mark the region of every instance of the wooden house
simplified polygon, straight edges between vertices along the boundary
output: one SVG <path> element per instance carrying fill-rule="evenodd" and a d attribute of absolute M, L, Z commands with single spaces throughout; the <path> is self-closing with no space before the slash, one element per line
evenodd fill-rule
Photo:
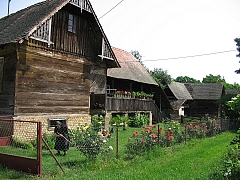
<path fill-rule="evenodd" d="M 105 95 L 106 89 L 106 80 L 107 68 L 112 68 L 119 67 L 118 63 L 106 36 L 94 12 L 89 0 L 46 0 L 9 15 L 0 19 L 0 115 L 5 116 L 11 115 L 14 119 L 27 120 L 42 121 L 44 125 L 44 130 L 48 130 L 55 124 L 55 120 L 65 121 L 71 127 L 77 127 L 78 123 L 91 122 L 90 95 L 100 94 Z"/>
<path fill-rule="evenodd" d="M 171 118 L 176 119 L 180 118 L 180 117 L 185 115 L 185 111 L 189 108 L 189 102 L 193 99 L 190 94 L 189 92 L 183 83 L 176 82 L 172 82 L 172 83 L 168 85 L 168 86 L 165 90 L 165 92 L 169 100 L 173 110 L 171 113 Z"/>
<path fill-rule="evenodd" d="M 223 84 L 221 83 L 203 83 L 199 84 L 184 84 L 187 88 L 193 99 L 189 104 L 189 108 L 187 112 L 185 113 L 189 116 L 194 117 L 205 117 L 206 114 L 210 117 L 218 117 L 220 116 L 220 112 L 221 110 L 218 103 L 217 102 L 225 93 L 225 89 Z"/>
<path fill-rule="evenodd" d="M 120 113 L 124 114 L 141 113 L 147 113 L 151 114 L 152 120 L 154 122 L 158 122 L 167 116 L 168 116 L 168 112 L 171 107 L 169 102 L 164 92 L 139 61 L 130 53 L 126 51 L 122 50 L 118 48 L 112 47 L 114 53 L 121 67 L 122 68 L 109 68 L 107 71 L 107 92 L 106 105 L 105 109 L 108 114 L 116 114 Z M 141 98 L 134 96 L 133 92 L 143 92 L 147 94 L 151 94 L 154 96 L 151 98 Z M 119 91 L 121 97 L 116 97 Z"/>

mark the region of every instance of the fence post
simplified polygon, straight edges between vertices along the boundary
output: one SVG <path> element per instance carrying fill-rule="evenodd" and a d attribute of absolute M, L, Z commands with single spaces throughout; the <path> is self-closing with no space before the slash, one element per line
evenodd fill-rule
<path fill-rule="evenodd" d="M 158 141 L 158 146 L 160 146 L 160 125 L 158 123 L 158 137 L 157 135 Z"/>
<path fill-rule="evenodd" d="M 42 122 L 38 122 L 37 125 L 37 159 L 39 163 L 38 169 L 38 173 L 41 178 L 42 176 L 42 137 L 41 139 L 42 135 Z"/>
<path fill-rule="evenodd" d="M 119 139 L 118 134 L 118 126 L 116 126 L 116 159 L 118 159 L 118 137 Z"/>
<path fill-rule="evenodd" d="M 185 144 L 186 146 L 187 138 L 187 126 L 188 125 L 184 126 L 185 136 Z"/>

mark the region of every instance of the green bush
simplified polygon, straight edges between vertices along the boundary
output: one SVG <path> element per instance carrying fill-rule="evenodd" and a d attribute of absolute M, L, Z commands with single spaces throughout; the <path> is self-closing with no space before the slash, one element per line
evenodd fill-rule
<path fill-rule="evenodd" d="M 151 126 L 146 126 L 145 129 L 140 131 L 141 132 L 136 131 L 132 134 L 134 135 L 128 139 L 128 143 L 126 144 L 127 152 L 130 155 L 142 155 L 143 153 L 148 152 L 154 149 L 154 148 L 158 143 L 158 133 L 155 126 L 149 127 Z"/>
<path fill-rule="evenodd" d="M 148 125 L 149 121 L 149 119 L 148 115 L 144 114 L 141 114 L 135 113 L 135 115 L 131 117 L 130 115 L 128 125 L 131 127 L 143 127 L 147 125 Z"/>
<path fill-rule="evenodd" d="M 32 144 L 30 143 L 32 142 L 23 141 L 16 137 L 11 138 L 13 139 L 13 146 L 17 148 L 28 149 L 33 150 L 34 148 Z"/>
<path fill-rule="evenodd" d="M 185 139 L 184 130 L 181 124 L 177 121 L 171 121 L 169 122 L 170 121 L 164 123 L 164 129 L 166 129 L 171 130 L 174 136 L 174 142 L 176 143 L 180 143 L 184 142 Z"/>
<path fill-rule="evenodd" d="M 103 135 L 101 132 L 95 131 L 93 126 L 87 127 L 89 126 L 81 126 L 79 130 L 77 132 L 76 130 L 75 138 L 76 139 L 74 139 L 78 149 L 79 149 L 81 153 L 83 153 L 86 157 L 90 159 L 95 159 L 100 153 L 107 154 L 105 153 L 109 150 L 108 149 L 106 145 L 107 139 L 109 137 Z"/>
<path fill-rule="evenodd" d="M 95 130 L 99 131 L 104 127 L 105 121 L 105 116 L 100 115 L 96 114 L 96 115 L 91 116 L 91 120 Z"/>
<path fill-rule="evenodd" d="M 224 161 L 224 166 L 222 171 L 223 175 L 226 179 L 238 179 L 240 175 L 240 135 L 238 135 L 230 142 L 231 148 L 229 151 L 226 155 Z"/>

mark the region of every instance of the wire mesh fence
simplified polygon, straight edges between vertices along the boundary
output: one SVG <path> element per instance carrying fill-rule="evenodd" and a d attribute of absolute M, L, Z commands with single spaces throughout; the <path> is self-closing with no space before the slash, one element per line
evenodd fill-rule
<path fill-rule="evenodd" d="M 57 170 L 63 171 L 68 168 L 75 168 L 79 166 L 89 159 L 98 159 L 110 161 L 130 155 L 139 154 L 143 152 L 158 148 L 173 146 L 174 144 L 187 142 L 194 138 L 203 138 L 212 136 L 223 131 L 230 130 L 229 120 L 213 121 L 213 120 L 208 123 L 191 123 L 184 125 L 176 122 L 172 122 L 139 128 L 134 128 L 119 126 L 111 126 L 108 130 L 104 130 L 104 124 L 101 123 L 97 126 L 84 124 L 79 126 L 78 128 L 69 130 L 66 125 L 62 124 L 60 128 L 55 127 L 55 130 L 42 133 L 43 142 L 41 146 L 42 153 L 41 156 L 42 158 L 43 172 L 51 174 Z M 38 139 L 37 135 L 38 127 L 37 123 L 31 122 L 11 120 L 0 120 L 0 154 L 2 153 L 37 159 L 38 150 L 37 149 Z"/>
<path fill-rule="evenodd" d="M 41 176 L 42 172 L 42 160 L 41 156 L 42 152 L 41 143 L 41 136 L 42 126 L 41 122 L 27 121 L 13 120 L 12 118 L 0 117 L 0 164 L 9 168 L 24 172 Z"/>
<path fill-rule="evenodd" d="M 37 123 L 35 122 L 22 121 L 10 120 L 0 120 L 0 153 L 7 153 L 7 154 L 19 156 L 24 157 L 37 158 Z"/>

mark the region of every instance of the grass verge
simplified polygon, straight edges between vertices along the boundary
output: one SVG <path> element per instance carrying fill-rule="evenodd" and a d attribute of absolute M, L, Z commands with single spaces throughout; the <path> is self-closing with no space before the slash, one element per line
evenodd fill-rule
<path fill-rule="evenodd" d="M 192 179 L 196 180 L 221 179 L 219 172 L 221 167 L 220 166 L 223 156 L 227 152 L 229 143 L 236 135 L 235 133 L 227 132 L 223 133 L 211 138 L 202 139 L 190 141 L 186 144 L 176 145 L 170 148 L 158 148 L 154 151 L 148 153 L 141 157 L 130 159 L 124 154 L 125 145 L 127 142 L 128 137 L 130 137 L 135 129 L 128 129 L 127 131 L 119 130 L 119 159 L 115 160 L 115 152 L 113 151 L 111 156 L 105 158 L 104 160 L 99 158 L 95 161 L 88 161 L 76 148 L 70 149 L 66 157 L 57 157 L 65 170 L 63 174 L 48 151 L 43 152 L 43 179 L 89 179 L 103 179 L 105 180 L 112 179 L 116 180 L 121 179 L 141 180 L 149 179 L 168 180 L 172 179 L 181 180 L 181 179 L 188 180 Z M 14 171 L 8 170 L 2 167 L 0 169 L 0 179 L 37 179 L 36 177 L 22 174 Z M 116 147 L 115 140 L 115 136 L 113 136 L 108 143 L 114 147 Z"/>

